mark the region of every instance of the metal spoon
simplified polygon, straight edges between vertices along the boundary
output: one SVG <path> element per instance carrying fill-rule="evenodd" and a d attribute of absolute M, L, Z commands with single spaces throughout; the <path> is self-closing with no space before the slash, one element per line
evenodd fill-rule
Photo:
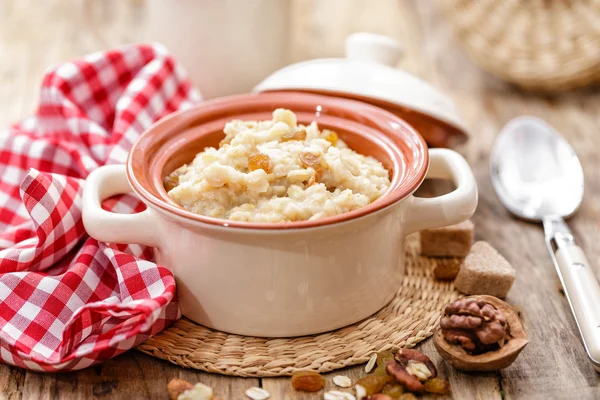
<path fill-rule="evenodd" d="M 574 238 L 563 218 L 572 215 L 578 208 L 582 200 L 584 188 L 584 179 L 582 167 L 576 154 L 567 142 L 546 122 L 534 117 L 524 116 L 512 120 L 505 126 L 496 139 L 492 151 L 490 162 L 490 174 L 493 187 L 500 200 L 511 213 L 526 220 L 543 222 L 546 242 L 580 332 L 587 353 L 596 371 L 600 372 L 600 287 L 581 248 L 575 244 Z"/>

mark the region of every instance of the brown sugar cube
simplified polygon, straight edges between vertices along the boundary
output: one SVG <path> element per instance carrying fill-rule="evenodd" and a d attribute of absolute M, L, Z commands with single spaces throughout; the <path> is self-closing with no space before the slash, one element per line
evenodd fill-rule
<path fill-rule="evenodd" d="M 515 280 L 515 271 L 508 261 L 503 257 L 490 245 L 486 242 L 482 241 L 478 241 L 473 246 L 468 256 L 466 257 L 454 282 L 456 289 L 463 293 L 473 295 L 489 295 L 501 298 L 505 298 Z"/>
<path fill-rule="evenodd" d="M 440 280 L 454 280 L 459 272 L 462 262 L 462 258 L 449 257 L 447 258 L 440 258 L 436 263 L 436 265 L 433 271 L 435 277 Z"/>
<path fill-rule="evenodd" d="M 469 253 L 473 240 L 473 235 L 474 225 L 469 219 L 458 224 L 437 228 L 427 229 L 420 232 L 421 254 L 426 256 L 441 257 L 465 257 Z"/>

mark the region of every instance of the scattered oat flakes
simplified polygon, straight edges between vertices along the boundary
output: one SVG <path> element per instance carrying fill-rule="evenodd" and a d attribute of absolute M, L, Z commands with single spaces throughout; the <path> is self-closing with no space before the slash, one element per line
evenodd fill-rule
<path fill-rule="evenodd" d="M 365 387 L 359 384 L 358 383 L 355 387 L 356 396 L 358 400 L 362 400 L 363 398 L 367 397 L 367 392 Z"/>
<path fill-rule="evenodd" d="M 329 391 L 324 394 L 324 400 L 356 400 L 356 397 L 350 393 L 346 392 L 338 391 Z"/>
<path fill-rule="evenodd" d="M 372 355 L 365 367 L 365 371 L 366 373 L 370 373 L 372 371 L 376 364 L 377 360 L 377 353 L 376 353 Z"/>
<path fill-rule="evenodd" d="M 334 376 L 333 381 L 334 384 L 340 387 L 345 388 L 351 387 L 352 383 L 351 379 L 349 377 L 342 375 L 336 375 L 338 376 Z"/>
<path fill-rule="evenodd" d="M 270 393 L 264 389 L 256 387 L 253 387 L 246 390 L 245 395 L 249 398 L 253 400 L 265 400 L 269 398 L 270 397 Z"/>

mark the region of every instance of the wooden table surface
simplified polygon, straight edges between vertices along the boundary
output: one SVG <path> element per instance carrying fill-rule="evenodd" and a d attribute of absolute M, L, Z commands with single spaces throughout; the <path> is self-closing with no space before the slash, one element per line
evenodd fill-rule
<path fill-rule="evenodd" d="M 452 385 L 452 398 L 600 399 L 600 377 L 587 361 L 577 330 L 545 247 L 541 227 L 512 219 L 494 196 L 488 177 L 488 154 L 495 135 L 509 119 L 522 114 L 533 114 L 546 119 L 567 137 L 579 155 L 585 171 L 586 193 L 582 207 L 570 224 L 598 276 L 600 272 L 600 179 L 600 93 L 590 89 L 550 98 L 523 93 L 480 71 L 462 53 L 437 7 L 431 1 L 375 0 L 294 0 L 290 49 L 295 60 L 342 55 L 344 37 L 349 33 L 363 30 L 386 34 L 400 40 L 407 53 L 399 66 L 431 82 L 453 98 L 473 135 L 469 143 L 460 149 L 472 166 L 480 188 L 480 205 L 474 217 L 477 239 L 487 240 L 509 259 L 517 270 L 517 281 L 507 300 L 520 308 L 531 342 L 512 366 L 498 373 L 468 374 L 456 372 L 439 358 L 430 340 L 424 342 L 419 348 L 433 358 Z M 0 0 L 0 127 L 33 111 L 45 66 L 80 55 L 135 40 L 144 21 L 144 0 L 71 1 L 67 0 Z M 181 368 L 131 350 L 115 359 L 79 372 L 42 374 L 0 365 L 0 398 L 19 399 L 89 398 L 110 399 L 167 399 L 166 384 L 173 376 L 209 384 L 225 399 L 241 399 L 246 388 L 261 385 L 272 394 L 271 399 L 313 399 L 321 396 L 292 393 L 288 378 L 251 379 L 224 377 Z M 340 371 L 354 378 L 361 374 L 362 366 Z"/>

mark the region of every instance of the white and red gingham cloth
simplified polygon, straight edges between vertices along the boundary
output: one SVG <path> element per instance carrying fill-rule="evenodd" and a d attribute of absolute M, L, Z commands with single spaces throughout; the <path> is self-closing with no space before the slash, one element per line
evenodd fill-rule
<path fill-rule="evenodd" d="M 169 270 L 152 262 L 150 249 L 132 245 L 108 246 L 87 236 L 81 218 L 81 198 L 83 181 L 91 171 L 104 164 L 124 163 L 131 145 L 143 130 L 168 113 L 187 107 L 200 100 L 199 94 L 192 89 L 185 73 L 161 45 L 137 45 L 91 55 L 53 68 L 44 76 L 37 113 L 0 134 L 0 361 L 33 370 L 50 371 L 81 369 L 115 356 L 137 345 L 180 317 L 175 297 L 175 281 Z M 131 195 L 105 200 L 103 207 L 118 212 L 140 212 L 146 207 Z"/>

